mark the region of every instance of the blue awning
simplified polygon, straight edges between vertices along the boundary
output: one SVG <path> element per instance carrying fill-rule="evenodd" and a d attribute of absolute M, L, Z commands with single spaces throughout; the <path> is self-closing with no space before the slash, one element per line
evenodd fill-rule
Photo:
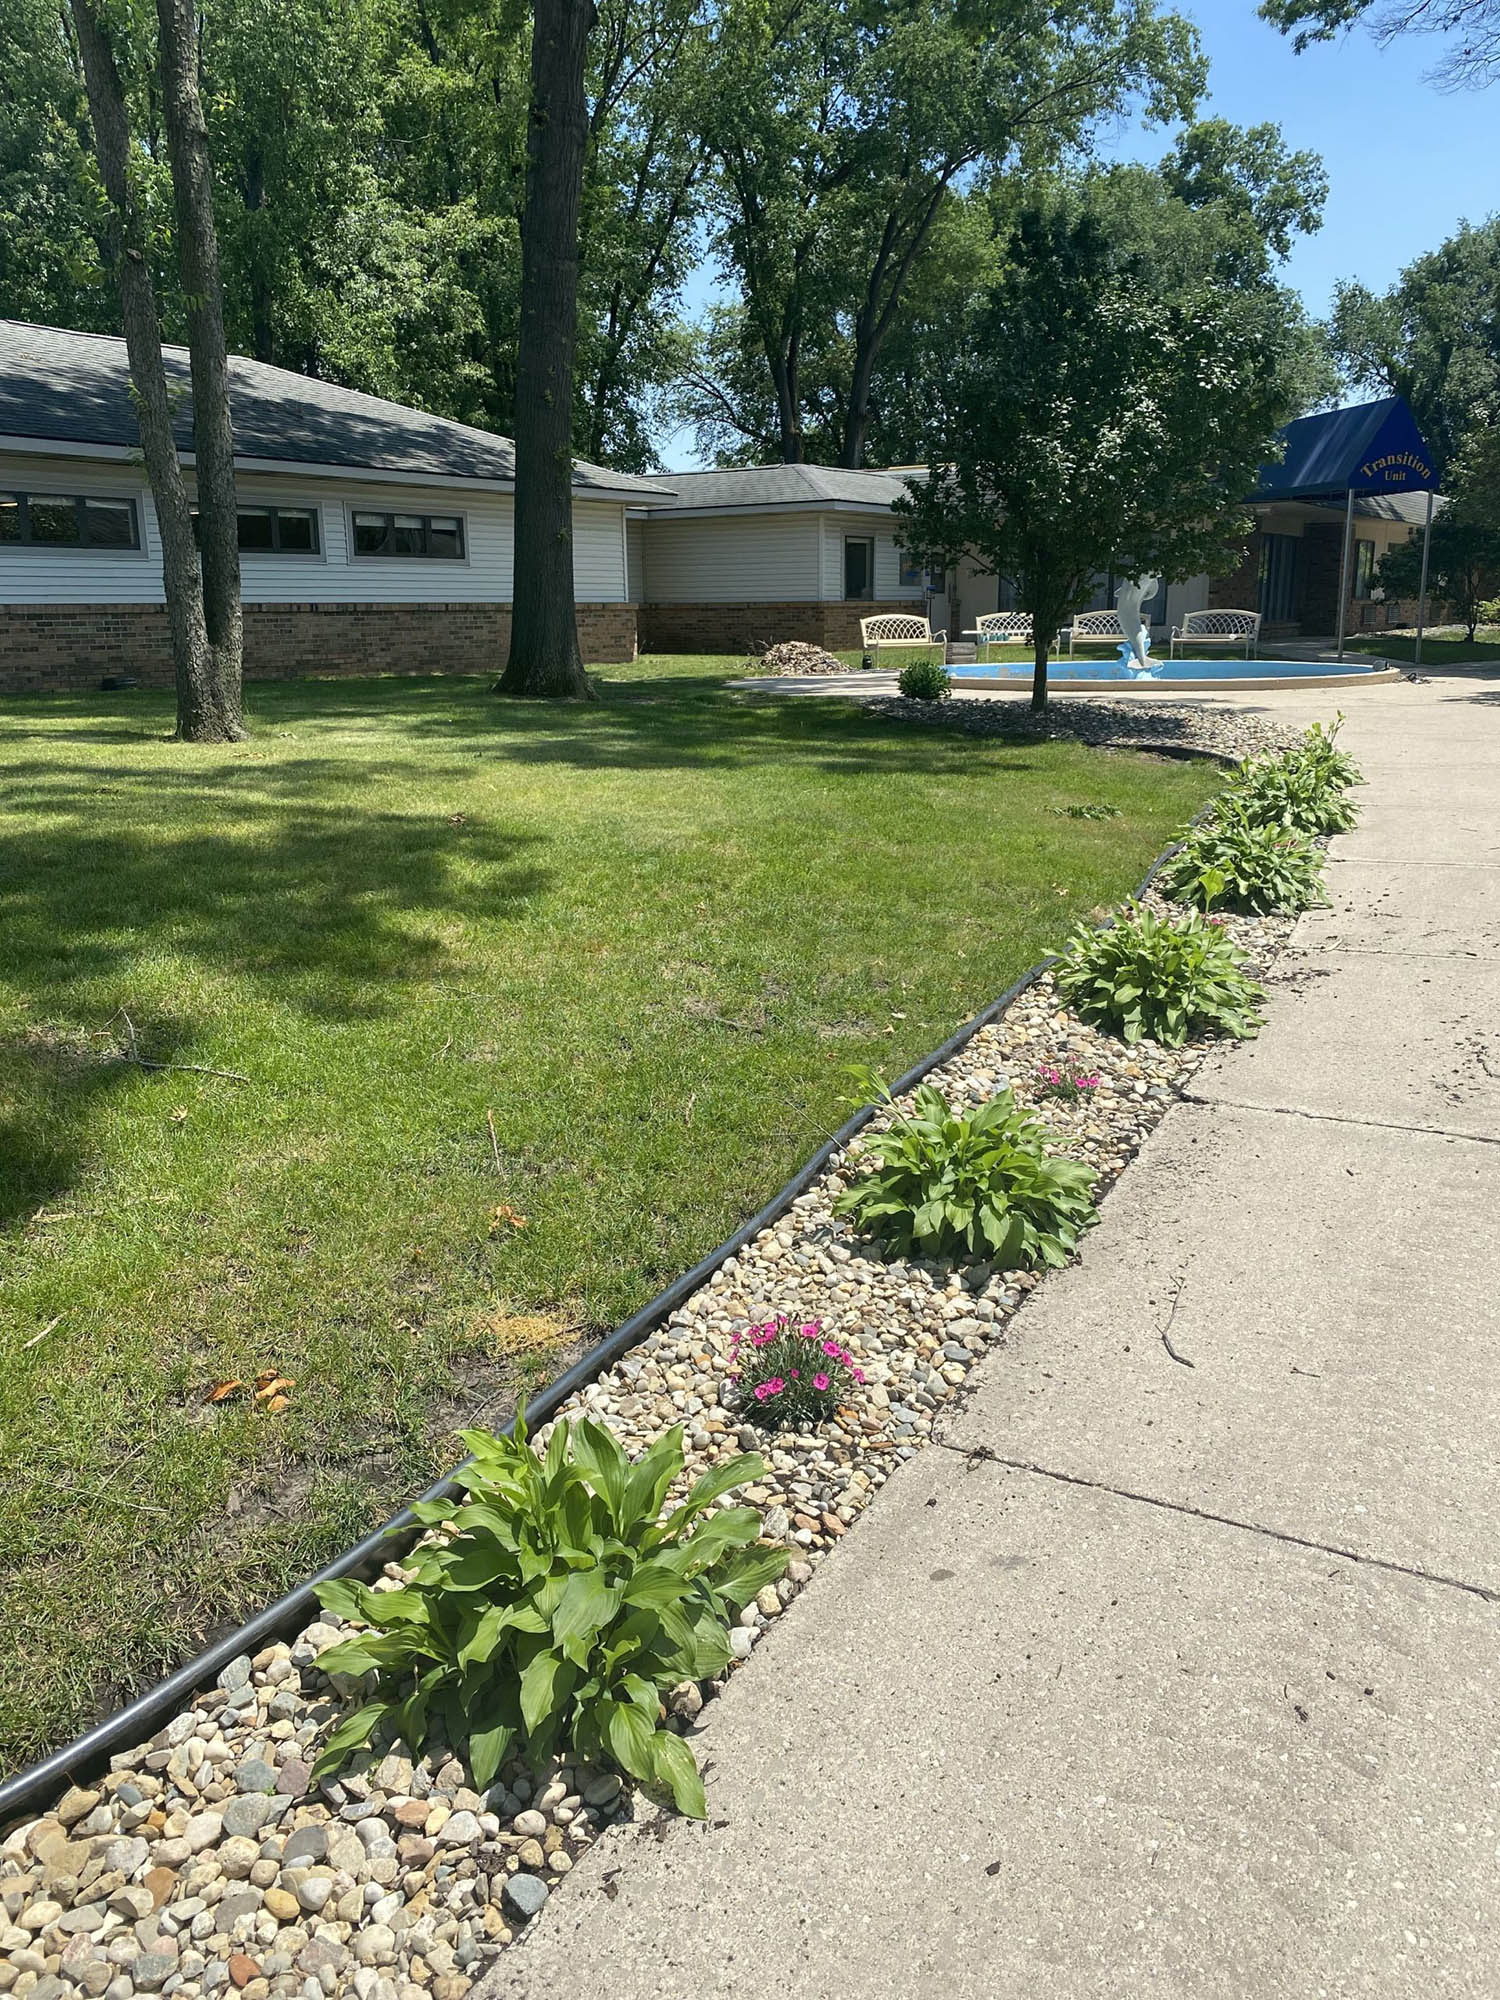
<path fill-rule="evenodd" d="M 1283 429 L 1284 457 L 1280 463 L 1264 465 L 1252 501 L 1341 499 L 1347 494 L 1394 493 L 1435 490 L 1437 483 L 1429 450 L 1404 399 L 1393 397 L 1366 404 L 1322 413 L 1296 420 Z"/>

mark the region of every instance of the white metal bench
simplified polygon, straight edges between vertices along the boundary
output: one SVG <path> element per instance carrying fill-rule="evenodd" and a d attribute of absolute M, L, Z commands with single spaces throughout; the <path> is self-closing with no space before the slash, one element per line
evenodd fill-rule
<path fill-rule="evenodd" d="M 976 619 L 975 636 L 981 656 L 987 658 L 991 646 L 999 644 L 1021 644 L 1029 646 L 1033 644 L 1033 621 L 1030 614 L 1015 611 L 1007 612 L 999 611 L 981 615 Z"/>
<path fill-rule="evenodd" d="M 1067 654 L 1071 656 L 1075 641 L 1082 640 L 1089 641 L 1108 640 L 1123 641 L 1126 637 L 1115 609 L 1103 609 L 1075 614 L 1071 624 L 1061 629 L 1058 641 L 1065 642 Z"/>
<path fill-rule="evenodd" d="M 1245 659 L 1249 659 L 1256 653 L 1262 617 L 1260 613 L 1233 609 L 1219 609 L 1185 612 L 1181 626 L 1172 627 L 1169 645 L 1169 658 L 1177 655 L 1179 648 L 1190 645 L 1196 647 L 1210 646 L 1243 647 Z"/>
<path fill-rule="evenodd" d="M 880 648 L 942 647 L 946 656 L 947 630 L 933 632 L 927 617 L 910 614 L 881 614 L 860 620 L 863 650 L 877 665 Z"/>

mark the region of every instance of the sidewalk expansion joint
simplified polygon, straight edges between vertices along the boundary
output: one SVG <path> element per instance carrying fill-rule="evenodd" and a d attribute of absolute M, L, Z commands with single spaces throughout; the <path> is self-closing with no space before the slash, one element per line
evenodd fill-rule
<path fill-rule="evenodd" d="M 963 1457 L 970 1472 L 983 1463 L 1099 1493 L 1253 1535 L 1287 1546 L 1329 1556 L 1356 1565 L 1471 1594 L 1490 1604 L 1500 1605 L 1500 1590 L 1282 1530 L 1158 1496 L 1123 1488 L 1108 1482 L 1005 1456 L 987 1445 L 965 1446 L 942 1439 L 932 1440 L 938 1448 Z"/>
<path fill-rule="evenodd" d="M 1367 1129 L 1405 1133 L 1416 1136 L 1431 1136 L 1487 1146 L 1500 1146 L 1500 1137 L 1465 1130 L 1315 1111 L 1294 1106 L 1272 1105 L 1220 1096 L 1207 1097 L 1187 1088 L 1182 1092 L 1180 1101 L 1211 1109 L 1246 1110 L 1273 1116 L 1299 1118 L 1309 1121 Z"/>

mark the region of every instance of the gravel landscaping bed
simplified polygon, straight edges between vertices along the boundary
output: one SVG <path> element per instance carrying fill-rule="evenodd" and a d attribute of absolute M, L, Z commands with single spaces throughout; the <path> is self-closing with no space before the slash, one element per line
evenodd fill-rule
<path fill-rule="evenodd" d="M 309 1766 L 348 1696 L 316 1664 L 346 1629 L 329 1615 L 294 1638 L 234 1662 L 153 1740 L 113 1759 L 109 1771 L 0 1840 L 0 1992 L 21 2000 L 130 2000 L 142 1994 L 306 1996 L 306 2000 L 457 2000 L 562 1883 L 579 1853 L 640 1803 L 617 1776 L 561 1757 L 534 1775 L 513 1764 L 487 1793 L 476 1791 L 461 1757 L 439 1745 L 415 1762 L 397 1746 L 357 1756 L 341 1779 L 312 1789 Z M 606 1421 L 633 1454 L 679 1422 L 686 1428 L 687 1460 L 681 1487 L 742 1449 L 764 1453 L 765 1478 L 729 1499 L 762 1509 L 765 1536 L 792 1552 L 786 1576 L 745 1610 L 731 1640 L 742 1664 L 899 1465 L 929 1441 L 935 1420 L 1041 1279 L 1029 1272 L 879 1259 L 831 1211 L 863 1146 L 859 1138 L 829 1172 L 662 1325 L 564 1408 Z M 1196 1069 L 1204 1048 L 1124 1047 L 1071 1015 L 1045 973 L 929 1079 L 959 1109 L 978 1105 L 1006 1084 L 1051 1127 L 1055 1148 L 1089 1164 L 1103 1195 Z M 813 1320 L 849 1348 L 866 1377 L 862 1403 L 808 1434 L 763 1434 L 734 1403 L 730 1335 L 778 1314 Z M 1292 918 L 1229 919 L 1230 930 L 1262 971 L 1286 942 Z M 1099 1078 L 1076 1104 L 1042 1100 L 1042 1069 Z M 684 1732 L 717 1688 L 684 1682 L 669 1704 Z M 1242 731 L 1234 755 L 1259 745 L 1260 725 L 1229 717 Z M 1105 704 L 1073 704 L 1095 718 Z"/>
<path fill-rule="evenodd" d="M 1232 708 L 1151 700 L 1050 697 L 1045 713 L 1038 719 L 1024 703 L 958 694 L 943 702 L 923 702 L 885 695 L 869 699 L 867 707 L 896 721 L 942 726 L 971 734 L 1028 740 L 1071 739 L 1101 746 L 1177 748 L 1211 752 L 1234 759 L 1289 748 L 1302 732 Z"/>

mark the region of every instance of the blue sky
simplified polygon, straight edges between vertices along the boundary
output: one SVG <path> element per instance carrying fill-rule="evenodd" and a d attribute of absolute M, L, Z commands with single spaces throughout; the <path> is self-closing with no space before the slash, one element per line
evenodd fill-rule
<path fill-rule="evenodd" d="M 1289 146 L 1321 152 L 1332 184 L 1321 232 L 1296 244 L 1285 274 L 1318 316 L 1326 311 L 1339 278 L 1358 278 L 1376 290 L 1385 289 L 1411 259 L 1441 242 L 1463 219 L 1478 222 L 1500 205 L 1496 129 L 1500 122 L 1500 85 L 1487 92 L 1442 93 L 1423 80 L 1442 47 L 1430 37 L 1409 37 L 1381 50 L 1365 27 L 1296 56 L 1289 41 L 1258 17 L 1257 0 L 1177 0 L 1178 9 L 1196 20 L 1211 64 L 1210 97 L 1203 111 L 1247 125 L 1269 120 L 1279 123 Z M 1107 155 L 1155 160 L 1170 144 L 1170 133 L 1134 126 L 1109 135 L 1100 149 Z M 679 470 L 697 463 L 689 432 L 662 440 L 665 464 Z M 698 311 L 712 290 L 706 271 L 690 288 L 689 310 Z"/>

